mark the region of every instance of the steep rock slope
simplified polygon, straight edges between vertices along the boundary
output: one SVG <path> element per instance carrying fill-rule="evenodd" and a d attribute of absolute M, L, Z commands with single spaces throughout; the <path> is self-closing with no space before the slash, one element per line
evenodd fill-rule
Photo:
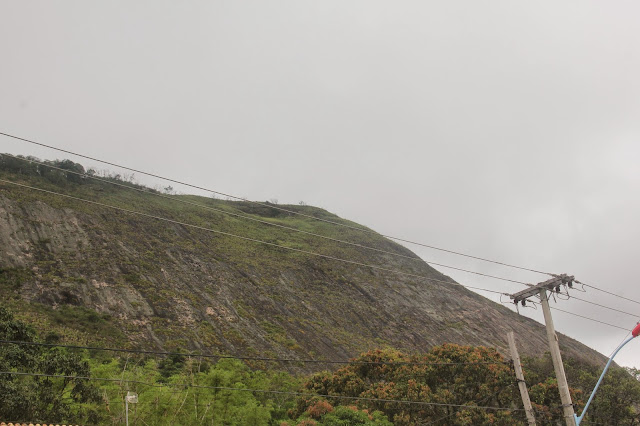
<path fill-rule="evenodd" d="M 285 230 L 220 212 L 248 215 L 253 218 L 346 240 L 413 257 L 409 250 L 384 238 L 242 202 L 233 202 L 182 195 L 175 198 L 207 205 L 218 212 L 95 181 L 53 183 L 38 176 L 28 176 L 2 171 L 1 176 L 21 183 L 200 226 L 196 229 L 10 185 L 0 183 L 0 283 L 3 302 L 38 327 L 75 341 L 170 349 L 180 348 L 220 353 L 339 360 L 366 350 L 387 345 L 409 351 L 422 351 L 444 342 L 492 346 L 506 352 L 505 334 L 514 329 L 523 354 L 539 355 L 547 350 L 544 327 L 468 290 L 421 261 L 410 260 Z M 373 264 L 447 282 L 404 276 L 245 240 L 203 229 L 210 229 L 367 264 Z M 565 354 L 591 362 L 601 362 L 602 356 L 569 337 L 559 337 Z M 304 206 L 286 206 L 308 214 L 357 226 L 320 209 Z"/>

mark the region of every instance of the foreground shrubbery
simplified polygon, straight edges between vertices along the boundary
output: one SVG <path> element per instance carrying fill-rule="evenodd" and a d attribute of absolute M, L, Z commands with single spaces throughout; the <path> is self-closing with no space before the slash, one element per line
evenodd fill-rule
<path fill-rule="evenodd" d="M 181 355 L 157 358 L 134 355 L 113 358 L 102 352 L 72 351 L 65 348 L 8 344 L 0 344 L 0 371 L 42 374 L 47 376 L 31 376 L 0 374 L 0 418 L 15 421 L 63 422 L 89 424 L 121 424 L 124 420 L 124 397 L 129 391 L 137 393 L 139 402 L 129 406 L 130 424 L 233 425 L 409 425 L 439 421 L 452 425 L 501 425 L 526 424 L 519 395 L 510 365 L 492 348 L 446 345 L 432 348 L 428 354 L 410 355 L 394 350 L 376 350 L 363 354 L 335 372 L 320 372 L 303 380 L 281 371 L 254 370 L 239 360 L 223 359 L 213 362 Z M 631 425 L 639 423 L 640 384 L 637 370 L 614 369 L 605 381 L 590 411 L 588 420 L 604 424 Z M 552 367 L 548 358 L 525 360 L 527 380 L 539 421 L 545 424 L 561 420 L 561 409 Z M 598 369 L 567 360 L 567 375 L 572 381 L 574 401 L 580 410 L 584 394 L 590 392 L 597 379 Z M 0 307 L 0 339 L 30 342 L 39 340 L 33 329 L 14 318 L 6 308 Z"/>

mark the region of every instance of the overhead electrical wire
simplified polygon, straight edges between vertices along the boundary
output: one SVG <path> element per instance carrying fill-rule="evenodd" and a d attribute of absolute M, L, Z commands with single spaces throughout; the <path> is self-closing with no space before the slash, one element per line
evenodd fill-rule
<path fill-rule="evenodd" d="M 195 185 L 136 169 L 114 163 L 60 148 L 6 133 L 0 132 L 1 135 L 35 145 L 62 152 L 123 169 L 133 172 L 200 190 L 266 207 L 271 208 L 291 214 L 297 215 L 343 227 L 367 233 L 381 236 L 390 239 L 431 249 L 507 267 L 551 276 L 554 274 L 538 270 L 489 259 L 435 246 L 393 236 L 378 233 L 372 230 L 326 219 L 288 209 L 272 204 L 253 201 L 240 197 L 214 190 Z"/>
<path fill-rule="evenodd" d="M 572 298 L 582 302 L 590 304 L 621 313 L 634 317 L 636 319 L 640 318 L 640 315 L 634 314 L 614 308 L 604 305 L 593 302 L 579 298 L 569 294 L 569 300 Z M 625 330 L 629 330 L 623 327 L 612 324 L 595 319 L 578 314 L 577 314 L 551 306 L 549 307 L 552 309 L 558 310 L 565 313 L 583 318 L 606 325 Z M 540 303 L 529 299 L 525 299 L 529 302 L 535 305 Z M 550 294 L 554 294 L 553 292 Z"/>
<path fill-rule="evenodd" d="M 334 260 L 385 271 L 414 277 L 447 284 L 456 284 L 449 281 L 439 280 L 416 274 L 413 274 L 381 267 L 348 260 L 304 250 L 297 249 L 246 237 L 202 227 L 195 225 L 173 220 L 132 210 L 122 208 L 102 203 L 38 188 L 1 179 L 0 182 L 6 183 L 22 187 L 84 202 L 125 212 L 185 226 L 225 235 L 281 248 Z M 625 330 L 625 328 L 566 311 L 558 308 L 552 307 L 554 309 L 613 327 Z M 506 293 L 487 289 L 459 284 L 462 287 L 504 295 Z M 632 314 L 577 298 L 575 299 L 631 315 Z M 327 361 L 320 361 L 326 364 Z"/>
<path fill-rule="evenodd" d="M 245 198 L 202 187 L 129 167 L 57 147 L 3 132 L 0 132 L 1 135 L 20 141 L 73 155 L 79 157 L 116 167 L 136 173 L 197 189 L 253 204 L 271 208 L 291 214 L 297 215 L 351 229 L 363 232 L 378 235 L 390 239 L 465 257 L 512 268 L 552 276 L 555 274 L 531 268 L 524 267 L 464 253 L 389 235 L 381 234 L 371 230 L 321 218 L 281 207 L 276 205 L 249 200 Z M 593 285 L 583 283 L 575 281 L 581 284 L 599 291 L 639 304 L 639 301 L 605 290 Z M 488 276 L 488 275 L 462 269 L 459 270 L 476 274 Z M 501 279 L 508 281 L 513 281 L 502 277 L 490 276 L 492 278 Z M 437 265 L 439 266 L 458 269 L 447 265 Z M 514 281 L 522 284 L 529 285 L 526 283 Z"/>
<path fill-rule="evenodd" d="M 575 296 L 571 295 L 570 294 L 570 299 L 574 299 L 582 302 L 601 307 L 610 310 L 625 314 L 633 317 L 637 319 L 640 318 L 640 314 L 635 314 L 621 310 L 604 305 L 594 302 L 579 298 Z"/>
<path fill-rule="evenodd" d="M 640 304 L 640 301 L 634 300 L 625 296 L 619 295 L 615 293 L 605 290 L 596 286 L 584 283 L 576 280 L 575 282 L 585 286 L 610 295 L 638 304 Z"/>
<path fill-rule="evenodd" d="M 190 187 L 281 211 L 291 214 L 303 216 L 311 219 L 321 221 L 343 227 L 374 234 L 387 238 L 470 258 L 509 267 L 552 276 L 554 275 L 550 273 L 475 256 L 434 246 L 408 240 L 388 235 L 380 234 L 371 230 L 317 217 L 281 207 L 276 205 L 252 201 L 245 198 L 236 196 L 165 177 L 85 155 L 6 133 L 0 131 L 1 135 L 32 144 L 120 168 L 126 170 Z M 334 241 L 409 259 L 416 260 L 423 260 L 416 257 L 408 256 L 334 238 L 282 225 L 260 220 L 249 216 L 241 215 L 199 204 L 177 199 L 172 197 L 165 197 L 178 201 L 236 216 L 266 224 Z M 490 275 L 448 265 L 426 261 L 430 264 L 487 277 L 527 285 L 531 285 L 528 283 L 497 276 Z M 595 286 L 575 281 L 586 286 L 635 303 L 640 304 L 640 302 L 599 288 Z M 34 162 L 45 166 L 79 175 L 83 174 L 49 165 L 34 160 L 22 159 L 22 160 Z M 140 189 L 93 177 L 85 174 L 85 176 L 102 181 L 140 191 Z M 4 154 L 20 160 L 22 158 L 9 154 Z M 154 194 L 162 196 L 164 194 Z M 141 191 L 150 193 L 149 191 Z"/>
<path fill-rule="evenodd" d="M 165 221 L 189 227 L 191 227 L 211 232 L 264 244 L 329 259 L 385 271 L 441 283 L 450 284 L 456 284 L 466 288 L 493 293 L 495 294 L 508 295 L 507 293 L 473 286 L 463 285 L 458 283 L 430 278 L 423 275 L 409 273 L 364 263 L 339 258 L 309 251 L 289 247 L 256 239 L 241 236 L 234 234 L 203 227 L 153 215 L 110 205 L 94 201 L 59 193 L 9 181 L 0 178 L 0 182 L 8 183 L 14 185 L 59 196 L 93 204 L 126 212 L 132 214 L 140 215 L 158 220 Z M 629 315 L 637 318 L 638 316 L 627 312 L 585 300 L 572 296 L 577 300 Z M 525 283 L 520 284 L 530 285 Z M 620 328 L 622 327 L 611 325 Z"/>
<path fill-rule="evenodd" d="M 157 196 L 182 203 L 199 207 L 218 212 L 231 215 L 290 230 L 351 245 L 384 253 L 404 257 L 413 260 L 418 260 L 422 261 L 422 259 L 395 253 L 337 239 L 299 230 L 281 225 L 272 223 L 247 216 L 226 211 L 201 204 L 153 192 L 123 184 L 95 177 L 49 165 L 38 161 L 25 159 L 9 154 L 0 154 L 28 162 L 34 163 L 67 173 L 71 173 L 81 176 L 86 176 L 92 179 L 102 182 L 148 194 Z M 447 267 L 483 276 L 530 286 L 531 284 L 515 280 L 485 274 L 477 272 L 432 262 L 426 262 L 434 265 Z M 573 299 L 590 304 L 638 318 L 638 315 L 579 298 L 575 296 L 571 296 Z M 484 291 L 491 291 L 487 289 L 481 289 Z M 507 293 L 495 292 L 494 293 L 506 294 Z M 65 195 L 60 193 L 56 195 Z"/>
<path fill-rule="evenodd" d="M 477 362 L 416 362 L 396 361 L 398 362 L 341 360 L 336 361 L 328 360 L 263 357 L 256 357 L 214 354 L 193 353 L 162 351 L 158 351 L 139 349 L 113 348 L 81 345 L 72 345 L 51 343 L 19 341 L 0 339 L 0 344 L 12 344 L 26 346 L 49 347 L 58 347 L 70 349 L 76 349 L 115 352 L 133 354 L 167 356 L 173 356 L 177 355 L 186 357 L 201 358 L 224 359 L 233 359 L 247 361 L 259 361 L 276 362 L 299 363 L 332 364 L 366 365 L 429 366 L 475 365 L 489 365 L 510 364 L 510 361 L 497 361 L 493 362 L 489 361 Z"/>
<path fill-rule="evenodd" d="M 4 136 L 57 151 L 116 167 L 133 172 L 200 190 L 209 192 L 253 204 L 271 208 L 291 214 L 297 215 L 351 229 L 377 235 L 397 241 L 420 246 L 457 255 L 512 268 L 547 275 L 554 276 L 551 273 L 476 256 L 460 252 L 388 235 L 378 233 L 369 229 L 354 226 L 326 219 L 319 218 L 314 216 L 288 209 L 272 204 L 263 203 L 221 192 L 151 173 L 136 169 L 50 145 L 6 133 L 0 132 Z M 420 259 L 411 256 L 407 256 L 337 239 L 312 233 L 253 218 L 249 219 L 311 235 L 380 252 L 415 260 Z M 492 278 L 526 285 L 530 285 L 529 283 L 491 275 L 452 266 L 430 262 L 426 262 L 430 264 Z M 640 305 L 639 301 L 602 289 L 593 285 L 577 282 L 591 288 Z M 63 170 L 67 172 L 75 173 L 69 170 Z M 234 213 L 224 212 L 230 215 Z M 44 164 L 48 167 L 52 166 Z M 20 158 L 12 155 L 15 158 Z"/>
<path fill-rule="evenodd" d="M 550 308 L 556 310 L 572 315 L 586 319 L 595 322 L 615 328 L 623 330 L 628 331 L 628 326 L 627 328 L 620 326 L 601 321 L 596 319 L 585 316 L 568 311 L 552 306 L 550 306 Z M 528 302 L 534 305 L 540 305 L 540 302 L 532 301 L 534 300 L 527 299 L 527 303 Z"/>
<path fill-rule="evenodd" d="M 102 378 L 86 376 L 62 375 L 49 374 L 5 371 L 0 371 L 0 374 L 7 375 L 59 378 L 77 380 L 88 380 L 112 382 L 133 383 L 145 386 L 160 388 L 182 388 L 205 389 L 235 391 L 285 395 L 305 397 L 318 397 L 359 401 L 409 404 L 414 405 L 461 407 L 475 409 L 484 409 L 514 411 L 525 411 L 522 409 L 515 409 L 502 407 L 480 406 L 472 406 L 460 404 L 451 404 L 410 400 L 387 399 L 379 398 L 348 396 L 287 391 L 246 388 L 242 388 L 218 386 L 211 386 L 187 384 L 169 384 L 163 385 L 136 380 L 127 380 L 108 378 Z"/>
<path fill-rule="evenodd" d="M 505 266 L 553 276 L 553 274 L 470 255 L 395 237 L 377 233 L 371 230 L 324 219 L 280 207 L 276 205 L 254 201 L 164 177 L 81 154 L 55 147 L 31 140 L 0 132 L 1 135 L 62 152 L 117 167 L 137 173 L 240 200 L 265 207 L 276 209 L 291 214 L 303 216 L 308 218 L 381 236 L 387 238 L 426 247 Z M 25 159 L 9 154 L 3 154 L 11 157 L 40 164 L 47 167 L 91 178 L 108 183 L 182 202 L 222 213 L 227 214 L 302 233 L 358 247 L 413 260 L 423 260 L 416 257 L 408 256 L 309 232 L 257 219 L 247 216 L 233 213 L 196 203 L 140 189 L 76 172 L 33 160 Z M 330 259 L 428 280 L 450 284 L 454 283 L 418 275 L 334 257 L 304 250 L 297 249 L 276 244 L 201 227 L 139 212 L 120 208 L 96 202 L 24 185 L 15 184 L 32 189 L 99 205 L 153 218 L 159 220 L 164 220 L 185 226 L 194 227 L 212 232 L 313 255 Z M 516 283 L 531 286 L 531 284 L 524 282 L 478 272 L 433 262 L 426 263 L 487 277 Z M 574 297 L 577 300 L 636 317 L 637 315 Z M 603 292 L 640 304 L 639 302 L 596 287 L 576 281 L 576 282 Z M 492 290 L 458 284 L 463 287 L 498 294 L 506 295 L 506 293 Z M 7 183 L 16 184 L 10 181 L 0 180 Z M 614 327 L 622 328 L 611 324 L 603 323 Z"/>
<path fill-rule="evenodd" d="M 424 260 L 420 257 L 404 255 L 402 254 L 331 237 L 259 219 L 247 215 L 235 213 L 176 197 L 171 196 L 121 183 L 74 171 L 58 167 L 31 159 L 23 158 L 10 154 L 4 153 L 0 153 L 2 155 L 22 161 L 36 164 L 66 173 L 69 173 L 101 182 L 131 190 L 167 199 L 184 204 L 189 205 L 224 214 L 249 220 L 263 224 L 279 228 L 352 246 L 394 256 L 408 259 L 414 261 L 425 262 L 429 264 L 442 267 L 491 278 L 530 286 L 531 284 L 525 282 L 478 272 L 449 265 Z"/>
<path fill-rule="evenodd" d="M 465 285 L 460 284 L 453 281 L 440 280 L 422 275 L 405 272 L 364 263 L 322 254 L 306 250 L 299 249 L 248 237 L 240 236 L 235 234 L 204 227 L 183 222 L 159 216 L 149 214 L 82 198 L 34 187 L 27 185 L 9 181 L 1 178 L 0 182 L 41 192 L 91 204 L 127 213 L 162 221 L 209 232 L 243 240 L 280 248 L 309 255 L 350 264 L 411 277 L 451 285 L 458 285 L 465 288 L 499 294 L 504 294 L 503 292 Z"/>
<path fill-rule="evenodd" d="M 585 316 L 568 311 L 552 306 L 550 306 L 550 308 L 555 310 L 569 314 L 575 316 L 595 322 L 612 327 L 623 330 L 628 331 L 628 327 L 623 327 L 616 325 Z M 538 303 L 536 302 L 531 302 L 534 303 Z"/>

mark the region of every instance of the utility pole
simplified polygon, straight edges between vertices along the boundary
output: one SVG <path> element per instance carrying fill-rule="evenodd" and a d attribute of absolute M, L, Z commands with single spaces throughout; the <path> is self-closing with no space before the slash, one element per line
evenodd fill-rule
<path fill-rule="evenodd" d="M 547 291 L 555 292 L 559 292 L 561 285 L 566 284 L 571 287 L 575 277 L 562 274 L 560 275 L 514 294 L 510 295 L 516 304 L 521 301 L 524 306 L 527 298 L 538 294 L 542 305 L 550 351 L 556 376 L 563 409 L 563 414 L 567 426 L 575 426 L 575 415 L 567 382 L 558 342 L 558 338 L 555 331 L 548 301 Z"/>
<path fill-rule="evenodd" d="M 525 411 L 529 426 L 536 426 L 536 423 L 534 414 L 527 388 L 523 374 L 519 354 L 517 348 L 513 331 L 510 331 L 507 336 L 514 368 Z"/>

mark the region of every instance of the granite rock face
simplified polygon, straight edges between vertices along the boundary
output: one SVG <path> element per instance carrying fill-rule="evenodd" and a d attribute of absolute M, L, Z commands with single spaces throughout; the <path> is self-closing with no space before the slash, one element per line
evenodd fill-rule
<path fill-rule="evenodd" d="M 5 276 L 16 275 L 18 283 L 3 289 L 5 301 L 10 299 L 14 310 L 28 309 L 42 327 L 56 326 L 51 313 L 61 309 L 95 312 L 110 327 L 119 331 L 129 346 L 171 349 L 178 347 L 219 353 L 341 360 L 375 347 L 391 346 L 408 351 L 424 351 L 443 342 L 491 346 L 507 354 L 506 332 L 515 331 L 522 355 L 540 355 L 548 350 L 544 327 L 466 289 L 422 261 L 390 255 L 261 224 L 225 212 L 338 238 L 406 256 L 416 256 L 407 249 L 375 234 L 361 232 L 251 204 L 187 196 L 176 198 L 208 206 L 204 208 L 125 189 L 89 183 L 81 185 L 64 184 L 58 191 L 211 229 L 285 246 L 424 276 L 417 278 L 341 262 L 162 221 L 0 184 L 0 266 Z M 604 357 L 574 340 L 560 334 L 561 346 L 566 355 L 600 364 Z M 303 213 L 357 226 L 320 209 L 306 206 L 287 206 Z M 85 341 L 101 342 L 101 335 L 90 335 L 79 321 L 76 328 Z M 68 322 L 63 326 L 72 330 L 75 324 Z M 32 186 L 39 181 L 30 177 Z"/>

